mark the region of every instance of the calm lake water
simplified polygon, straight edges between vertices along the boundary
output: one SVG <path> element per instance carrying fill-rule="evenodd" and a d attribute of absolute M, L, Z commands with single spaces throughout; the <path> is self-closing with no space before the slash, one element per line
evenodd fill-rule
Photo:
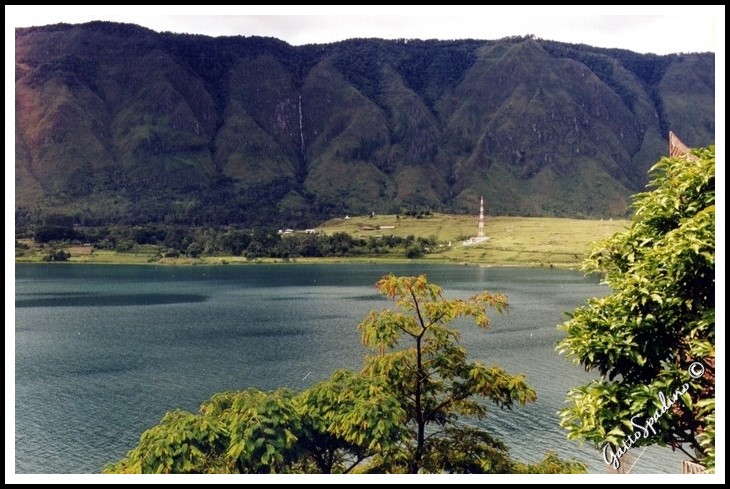
<path fill-rule="evenodd" d="M 134 447 L 143 431 L 158 422 L 166 411 L 178 408 L 194 411 L 215 392 L 249 388 L 273 389 L 284 386 L 301 389 L 327 378 L 337 368 L 359 369 L 364 352 L 355 327 L 371 310 L 389 307 L 391 303 L 377 294 L 372 284 L 386 272 L 401 275 L 428 274 L 429 280 L 442 286 L 449 296 L 464 297 L 483 290 L 508 294 L 511 312 L 504 317 L 494 316 L 491 330 L 485 331 L 464 323 L 461 340 L 474 360 L 499 365 L 513 373 L 524 372 L 539 396 L 535 404 L 509 412 L 495 408 L 484 424 L 509 444 L 513 457 L 526 461 L 539 460 L 548 449 L 586 461 L 591 472 L 606 472 L 600 451 L 568 442 L 555 414 L 563 406 L 567 390 L 592 378 L 553 350 L 561 335 L 555 326 L 565 320 L 565 313 L 584 303 L 588 297 L 604 295 L 608 289 L 574 271 L 425 265 L 278 265 L 195 267 L 45 265 L 16 264 L 15 335 L 15 441 L 16 473 L 96 473 Z M 667 449 L 631 450 L 639 458 L 632 473 L 680 473 L 681 457 Z"/>

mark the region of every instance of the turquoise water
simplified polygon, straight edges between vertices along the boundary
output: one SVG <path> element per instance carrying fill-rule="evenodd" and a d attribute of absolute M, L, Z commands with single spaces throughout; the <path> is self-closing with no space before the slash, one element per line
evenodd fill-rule
<path fill-rule="evenodd" d="M 385 273 L 408 275 L 425 273 L 451 296 L 467 296 L 484 289 L 509 295 L 510 314 L 494 318 L 491 329 L 485 332 L 467 324 L 462 325 L 462 341 L 473 359 L 498 364 L 513 373 L 524 372 L 539 396 L 535 404 L 509 412 L 494 410 L 484 424 L 508 443 L 514 456 L 525 461 L 540 459 L 547 449 L 588 462 L 591 472 L 604 472 L 606 467 L 598 450 L 568 442 L 557 422 L 556 412 L 563 406 L 566 390 L 590 380 L 590 375 L 556 354 L 553 347 L 562 334 L 554 327 L 565 320 L 565 313 L 584 303 L 588 297 L 606 294 L 605 287 L 572 271 L 423 265 L 268 265 L 225 267 L 85 266 L 80 265 L 16 265 L 15 383 L 16 391 L 15 459 L 17 473 L 99 473 L 105 464 L 123 457 L 137 442 L 142 432 L 159 421 L 166 411 L 177 408 L 193 411 L 215 392 L 252 387 L 272 389 L 284 386 L 300 389 L 327 378 L 336 368 L 359 368 L 364 353 L 355 326 L 370 311 L 391 305 L 374 291 L 373 283 Z M 651 448 L 641 455 L 632 473 L 678 473 L 681 458 L 664 449 Z"/>

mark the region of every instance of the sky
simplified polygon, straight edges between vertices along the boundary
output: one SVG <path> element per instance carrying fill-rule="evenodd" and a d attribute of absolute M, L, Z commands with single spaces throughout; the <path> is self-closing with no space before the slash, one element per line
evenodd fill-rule
<path fill-rule="evenodd" d="M 275 37 L 294 45 L 331 42 L 360 37 L 423 39 L 497 39 L 508 36 L 532 34 L 538 38 L 610 48 L 622 48 L 644 53 L 663 54 L 681 52 L 716 51 L 716 45 L 724 44 L 724 6 L 601 7 L 483 6 L 388 7 L 380 6 L 257 6 L 241 7 L 219 6 L 175 6 L 175 15 L 168 15 L 169 7 L 110 6 L 16 7 L 7 6 L 6 11 L 6 26 L 23 27 L 60 23 L 80 23 L 95 20 L 105 20 L 137 24 L 159 31 L 202 34 L 211 36 L 250 35 Z"/>

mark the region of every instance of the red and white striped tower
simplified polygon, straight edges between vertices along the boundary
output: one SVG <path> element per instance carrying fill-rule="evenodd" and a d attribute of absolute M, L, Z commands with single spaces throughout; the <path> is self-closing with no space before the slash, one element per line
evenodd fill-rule
<path fill-rule="evenodd" d="M 482 239 L 485 235 L 484 234 L 484 216 L 483 201 L 483 197 L 481 197 L 480 202 L 480 210 L 478 232 L 478 237 Z"/>

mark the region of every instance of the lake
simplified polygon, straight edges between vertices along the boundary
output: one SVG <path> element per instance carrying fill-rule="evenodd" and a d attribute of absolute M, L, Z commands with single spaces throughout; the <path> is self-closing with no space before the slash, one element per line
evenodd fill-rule
<path fill-rule="evenodd" d="M 429 280 L 443 286 L 448 297 L 465 297 L 484 290 L 508 294 L 511 312 L 503 317 L 494 315 L 490 331 L 480 330 L 467 323 L 460 325 L 463 343 L 473 360 L 499 365 L 512 373 L 524 373 L 538 395 L 537 403 L 509 412 L 494 407 L 482 424 L 508 444 L 514 457 L 524 461 L 540 460 L 548 449 L 583 460 L 595 474 L 607 471 L 600 452 L 589 446 L 568 442 L 555 413 L 563 407 L 567 390 L 590 380 L 591 376 L 553 350 L 562 333 L 555 328 L 566 319 L 565 313 L 584 303 L 588 297 L 607 294 L 607 288 L 577 272 L 562 270 L 395 264 L 272 265 L 188 267 L 16 264 L 15 333 L 15 469 L 17 473 L 97 473 L 135 446 L 142 432 L 158 422 L 166 411 L 178 408 L 194 411 L 215 392 L 253 387 L 302 389 L 325 379 L 338 368 L 359 369 L 364 353 L 356 326 L 371 310 L 391 307 L 391 303 L 376 292 L 373 285 L 383 274 L 412 275 L 427 273 Z M 632 473 L 680 473 L 682 457 L 665 448 L 631 449 L 637 460 Z"/>

